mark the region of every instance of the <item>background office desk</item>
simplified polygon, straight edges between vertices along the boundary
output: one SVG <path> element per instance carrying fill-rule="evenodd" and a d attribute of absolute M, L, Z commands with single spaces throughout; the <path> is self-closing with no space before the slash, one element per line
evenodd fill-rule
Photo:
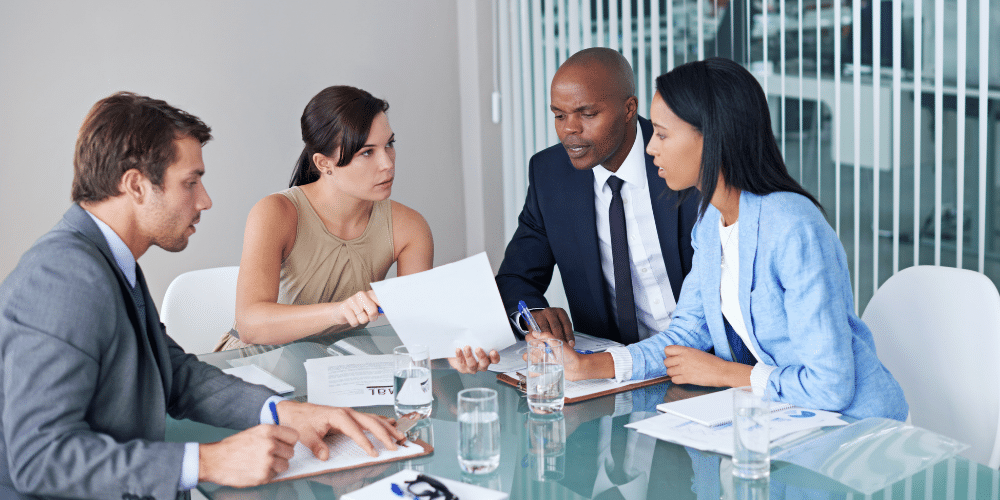
<path fill-rule="evenodd" d="M 632 500 L 671 498 L 734 498 L 733 488 L 761 487 L 753 482 L 732 484 L 727 458 L 652 439 L 623 427 L 626 423 L 654 416 L 656 403 L 695 396 L 713 390 L 667 383 L 567 406 L 560 418 L 530 416 L 525 399 L 511 387 L 497 382 L 493 372 L 461 375 L 438 359 L 433 368 L 434 406 L 432 417 L 419 427 L 420 436 L 436 448 L 432 456 L 242 490 L 203 484 L 199 489 L 211 499 L 295 499 L 310 500 L 333 499 L 405 468 L 477 484 L 509 492 L 512 499 L 626 498 Z M 501 465 L 496 472 L 483 476 L 462 475 L 457 462 L 456 392 L 469 387 L 488 387 L 498 390 L 502 436 Z M 870 498 L 998 498 L 1000 479 L 998 472 L 957 457 L 891 486 L 891 496 L 879 491 Z M 332 339 L 288 344 L 279 352 L 268 346 L 201 355 L 203 361 L 228 369 L 228 360 L 270 351 L 269 370 L 297 388 L 291 398 L 305 400 L 304 359 L 345 351 L 331 344 Z M 777 462 L 772 465 L 769 498 L 863 498 L 843 485 L 798 467 Z M 232 435 L 233 431 L 168 418 L 168 440 L 210 442 Z M 385 352 L 400 343 L 389 326 L 370 329 L 372 341 L 358 336 L 356 345 Z M 391 405 L 362 409 L 373 413 L 392 414 Z M 930 497 L 925 495 L 928 484 L 932 488 Z M 868 463 L 857 463 L 857 467 L 870 467 Z"/>

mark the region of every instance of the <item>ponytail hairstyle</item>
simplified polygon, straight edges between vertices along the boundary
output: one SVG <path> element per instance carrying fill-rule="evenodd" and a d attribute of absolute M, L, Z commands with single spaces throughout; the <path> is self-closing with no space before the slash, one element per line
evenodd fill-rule
<path fill-rule="evenodd" d="M 701 201 L 699 205 L 699 217 L 703 216 L 716 189 L 720 170 L 726 184 L 733 188 L 759 195 L 782 191 L 797 193 L 806 197 L 822 210 L 820 203 L 789 175 L 773 134 L 767 99 L 759 83 L 744 67 L 729 59 L 715 57 L 684 64 L 656 78 L 656 89 L 672 112 L 700 132 L 703 138 L 702 162 L 700 171 Z"/>
<path fill-rule="evenodd" d="M 387 111 L 389 106 L 386 101 L 376 98 L 366 91 L 350 86 L 332 86 L 323 90 L 311 99 L 305 108 L 300 120 L 304 147 L 291 176 L 289 187 L 299 186 L 319 180 L 320 173 L 313 161 L 313 156 L 316 152 L 330 157 L 339 147 L 340 151 L 336 166 L 346 166 L 363 146 L 368 137 L 373 120 L 379 113 Z"/>

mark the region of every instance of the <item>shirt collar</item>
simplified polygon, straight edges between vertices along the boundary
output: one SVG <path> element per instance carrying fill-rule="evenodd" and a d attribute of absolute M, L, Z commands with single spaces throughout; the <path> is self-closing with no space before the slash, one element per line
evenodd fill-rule
<path fill-rule="evenodd" d="M 118 266 L 128 281 L 130 285 L 134 288 L 136 284 L 136 261 L 131 251 L 124 242 L 113 229 L 89 211 L 85 212 L 91 217 L 101 231 L 107 243 Z"/>
<path fill-rule="evenodd" d="M 636 126 L 637 132 L 633 143 L 628 155 L 616 173 L 612 173 L 601 165 L 593 169 L 596 180 L 599 186 L 604 186 L 611 175 L 615 175 L 635 188 L 641 189 L 645 187 L 647 182 L 645 162 L 643 136 L 637 120 Z"/>

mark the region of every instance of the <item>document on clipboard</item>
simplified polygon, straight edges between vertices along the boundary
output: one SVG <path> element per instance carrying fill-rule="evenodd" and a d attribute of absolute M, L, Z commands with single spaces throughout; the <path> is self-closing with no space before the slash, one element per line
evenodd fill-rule
<path fill-rule="evenodd" d="M 294 446 L 294 455 L 289 461 L 289 468 L 271 481 L 276 482 L 302 478 L 329 472 L 333 472 L 427 455 L 433 452 L 433 447 L 420 440 L 406 442 L 394 451 L 385 448 L 380 441 L 367 431 L 364 431 L 378 453 L 378 457 L 371 457 L 356 443 L 344 434 L 328 435 L 324 440 L 330 451 L 329 459 L 323 461 L 315 457 L 309 448 L 299 442 Z"/>
<path fill-rule="evenodd" d="M 669 381 L 668 375 L 644 380 L 619 382 L 614 379 L 596 379 L 573 381 L 566 380 L 564 389 L 565 403 L 570 404 L 596 398 L 602 396 L 631 390 L 647 386 Z M 517 388 L 520 392 L 525 392 L 525 370 L 498 374 L 497 380 Z"/>

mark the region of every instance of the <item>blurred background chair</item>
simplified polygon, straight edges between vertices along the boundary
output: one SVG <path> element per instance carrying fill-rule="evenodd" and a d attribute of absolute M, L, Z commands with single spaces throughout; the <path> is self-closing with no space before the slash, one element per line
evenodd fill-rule
<path fill-rule="evenodd" d="M 1000 319 L 1000 295 L 991 280 L 981 273 L 962 269 L 933 266 L 916 266 L 901 271 L 888 279 L 875 293 L 861 317 L 872 331 L 879 358 L 902 386 L 909 405 L 912 424 L 959 440 L 972 446 L 962 455 L 996 469 L 1000 466 Z"/>
<path fill-rule="evenodd" d="M 228 332 L 234 325 L 236 289 L 239 266 L 229 266 L 191 271 L 180 275 L 172 281 L 165 293 L 162 305 L 161 319 L 166 326 L 166 333 L 189 353 L 198 354 L 211 352 L 217 343 L 222 334 Z"/>

